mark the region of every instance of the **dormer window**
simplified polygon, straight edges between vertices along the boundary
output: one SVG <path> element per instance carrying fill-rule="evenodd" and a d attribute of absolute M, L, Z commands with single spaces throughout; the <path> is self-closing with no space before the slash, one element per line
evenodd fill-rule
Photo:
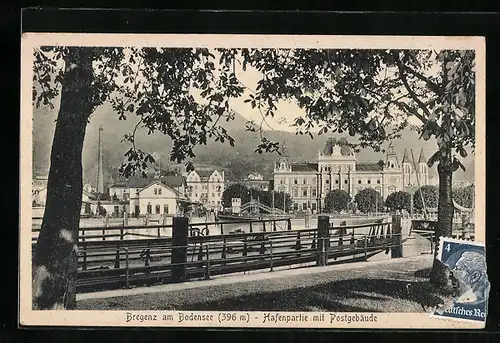
<path fill-rule="evenodd" d="M 284 169 L 285 168 L 285 164 L 283 163 L 281 163 L 281 169 Z"/>

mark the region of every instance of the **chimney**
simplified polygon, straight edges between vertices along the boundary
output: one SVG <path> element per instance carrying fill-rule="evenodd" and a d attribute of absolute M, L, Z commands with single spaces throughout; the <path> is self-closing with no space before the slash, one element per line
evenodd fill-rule
<path fill-rule="evenodd" d="M 102 134 L 103 128 L 99 126 L 98 150 L 98 164 L 97 169 L 98 167 L 97 176 L 97 192 L 102 194 L 103 192 L 104 194 L 104 181 L 103 160 L 103 153 L 102 144 L 103 146 L 102 138 Z"/>

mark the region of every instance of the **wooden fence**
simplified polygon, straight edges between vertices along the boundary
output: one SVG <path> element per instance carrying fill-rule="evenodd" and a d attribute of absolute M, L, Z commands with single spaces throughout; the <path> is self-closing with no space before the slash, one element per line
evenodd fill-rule
<path fill-rule="evenodd" d="M 237 232 L 230 234 L 201 234 L 207 224 L 188 224 L 186 220 L 172 224 L 173 237 L 135 237 L 126 240 L 125 228 L 118 228 L 123 231 L 118 234 L 102 232 L 111 228 L 83 228 L 78 244 L 79 255 L 77 288 L 79 292 L 85 291 L 173 282 L 179 282 L 200 278 L 209 278 L 214 275 L 243 272 L 259 269 L 268 269 L 272 271 L 277 267 L 301 264 L 324 265 L 349 261 L 364 260 L 384 250 L 393 257 L 401 257 L 402 239 L 400 217 L 396 217 L 391 221 L 381 221 L 376 223 L 335 227 L 330 225 L 328 216 L 320 216 L 317 228 L 311 228 L 300 230 L 292 230 L 287 219 L 252 220 L 252 226 L 259 224 L 264 226 L 264 230 L 257 232 Z M 89 241 L 90 237 L 99 239 Z M 280 231 L 279 225 L 285 229 Z M 249 225 L 249 221 L 243 222 Z"/>

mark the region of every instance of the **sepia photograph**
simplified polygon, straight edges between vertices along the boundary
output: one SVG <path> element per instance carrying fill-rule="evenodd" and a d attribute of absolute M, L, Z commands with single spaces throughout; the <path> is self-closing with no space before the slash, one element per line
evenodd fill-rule
<path fill-rule="evenodd" d="M 486 272 L 484 212 L 485 173 L 484 168 L 484 40 L 478 37 L 423 37 L 180 35 L 107 35 L 23 34 L 21 157 L 21 316 L 27 324 L 115 325 L 191 326 L 388 327 L 484 328 L 490 287 Z"/>

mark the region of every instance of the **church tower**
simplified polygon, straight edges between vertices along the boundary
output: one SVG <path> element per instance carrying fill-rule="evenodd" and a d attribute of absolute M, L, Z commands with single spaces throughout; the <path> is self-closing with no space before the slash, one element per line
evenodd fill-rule
<path fill-rule="evenodd" d="M 405 149 L 402 161 L 403 182 L 403 187 L 405 187 L 410 186 L 412 182 L 411 183 L 412 166 L 407 149 Z"/>
<path fill-rule="evenodd" d="M 275 165 L 274 172 L 278 171 L 282 172 L 284 171 L 291 172 L 291 165 L 289 156 L 287 148 L 285 143 L 284 141 L 280 149 L 280 156 L 276 162 L 275 161 Z"/>
<path fill-rule="evenodd" d="M 394 151 L 394 147 L 391 142 L 388 148 L 386 156 L 385 165 L 385 170 L 393 170 L 398 169 L 400 168 L 396 152 Z"/>
<path fill-rule="evenodd" d="M 421 185 L 427 185 L 428 183 L 428 168 L 427 161 L 425 157 L 423 148 L 422 148 L 419 156 L 418 163 L 418 171 Z"/>

